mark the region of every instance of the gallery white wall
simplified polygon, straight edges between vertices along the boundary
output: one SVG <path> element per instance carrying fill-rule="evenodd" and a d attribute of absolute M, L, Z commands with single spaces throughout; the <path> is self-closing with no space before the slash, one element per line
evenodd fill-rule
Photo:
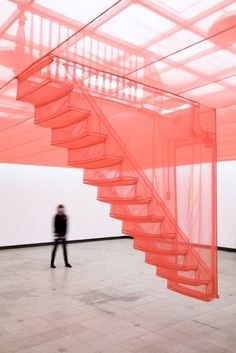
<path fill-rule="evenodd" d="M 218 214 L 217 218 L 218 226 L 218 245 L 223 247 L 236 248 L 236 208 L 235 204 L 236 200 L 236 161 L 230 161 L 228 162 L 219 162 L 217 166 L 217 188 L 218 210 Z"/>
<path fill-rule="evenodd" d="M 121 223 L 109 217 L 109 206 L 96 200 L 96 188 L 82 183 L 82 171 L 78 169 L 50 167 L 42 167 L 22 165 L 0 164 L 0 220 L 1 224 L 0 241 L 0 246 L 47 242 L 52 241 L 52 219 L 57 203 L 65 203 L 70 222 L 68 239 L 87 239 L 91 238 L 115 236 L 121 235 Z M 218 245 L 223 247 L 236 248 L 236 208 L 235 204 L 236 196 L 236 162 L 222 162 L 217 165 L 218 177 L 217 193 L 218 197 Z"/>
<path fill-rule="evenodd" d="M 109 217 L 109 206 L 96 200 L 96 187 L 89 186 L 82 183 L 82 170 L 69 168 L 48 167 L 44 167 L 10 164 L 0 164 L 0 221 L 1 225 L 0 240 L 0 246 L 23 244 L 48 242 L 52 241 L 52 219 L 57 204 L 61 203 L 66 205 L 66 211 L 69 217 L 69 229 L 68 240 L 94 238 L 121 235 L 121 223 L 117 220 L 113 219 Z"/>

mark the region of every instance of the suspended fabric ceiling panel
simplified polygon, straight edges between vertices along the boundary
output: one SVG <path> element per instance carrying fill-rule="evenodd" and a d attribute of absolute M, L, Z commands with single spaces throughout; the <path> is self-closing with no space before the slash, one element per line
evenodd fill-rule
<path fill-rule="evenodd" d="M 124 0 L 120 1 L 104 0 L 97 2 L 87 1 L 85 7 L 83 1 L 38 0 L 21 2 L 4 0 L 1 2 L 0 43 L 0 78 L 1 90 L 0 111 L 2 131 L 6 137 L 5 124 L 10 134 L 10 126 L 15 127 L 15 119 L 18 119 L 18 130 L 21 125 L 20 120 L 22 116 L 22 129 L 31 108 L 29 104 L 16 104 L 14 83 L 6 84 L 16 75 L 47 53 L 53 50 L 53 54 L 91 68 L 131 79 L 149 86 L 171 92 L 216 109 L 226 108 L 236 104 L 235 91 L 236 79 L 235 2 L 230 0 L 218 1 L 166 1 L 142 0 L 138 1 Z M 222 149 L 219 144 L 218 160 L 234 159 L 236 146 L 227 143 L 227 153 L 221 154 Z M 5 150 L 10 147 L 5 146 L 3 137 L 0 149 Z M 231 130 L 225 119 L 224 131 Z M 8 157 L 4 154 L 1 161 L 7 161 Z M 45 151 L 52 148 L 45 143 Z M 18 144 L 17 138 L 12 148 Z M 222 144 L 223 140 L 219 138 L 218 143 Z M 26 134 L 24 144 L 28 143 Z M 58 151 L 58 155 L 62 156 L 62 151 Z M 32 124 L 32 129 L 39 129 Z"/>

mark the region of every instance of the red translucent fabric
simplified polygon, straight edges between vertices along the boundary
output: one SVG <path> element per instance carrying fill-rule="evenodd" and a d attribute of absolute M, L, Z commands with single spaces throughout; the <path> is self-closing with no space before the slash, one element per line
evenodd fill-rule
<path fill-rule="evenodd" d="M 236 137 L 235 139 L 236 133 L 236 104 L 226 108 L 222 108 L 217 110 L 217 161 L 225 161 L 236 160 Z"/>
<path fill-rule="evenodd" d="M 134 248 L 144 252 L 146 262 L 155 266 L 157 276 L 165 278 L 169 289 L 198 299 L 208 301 L 217 298 L 216 230 L 216 190 L 215 163 L 216 159 L 215 120 L 215 110 L 171 94 L 163 92 L 119 75 L 107 73 L 51 56 L 47 56 L 18 77 L 18 100 L 31 103 L 35 106 L 35 123 L 46 128 L 51 128 L 52 144 L 68 150 L 68 166 L 84 168 L 84 182 L 98 187 L 98 200 L 111 204 L 110 215 L 122 221 L 122 232 L 134 238 Z"/>

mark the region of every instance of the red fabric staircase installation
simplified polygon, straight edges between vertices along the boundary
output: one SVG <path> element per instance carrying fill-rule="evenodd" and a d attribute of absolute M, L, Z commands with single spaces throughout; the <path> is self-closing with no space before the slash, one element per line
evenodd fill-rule
<path fill-rule="evenodd" d="M 126 79 L 69 63 L 63 60 L 49 56 L 32 66 L 18 77 L 18 100 L 32 103 L 35 107 L 35 123 L 51 129 L 52 145 L 68 149 L 68 165 L 72 167 L 84 168 L 84 183 L 98 187 L 98 200 L 111 204 L 110 216 L 122 221 L 122 232 L 134 238 L 134 248 L 145 252 L 145 262 L 155 266 L 157 276 L 165 278 L 169 289 L 201 300 L 209 301 L 217 297 L 216 224 L 215 159 L 215 112 L 196 103 L 165 93 Z"/>

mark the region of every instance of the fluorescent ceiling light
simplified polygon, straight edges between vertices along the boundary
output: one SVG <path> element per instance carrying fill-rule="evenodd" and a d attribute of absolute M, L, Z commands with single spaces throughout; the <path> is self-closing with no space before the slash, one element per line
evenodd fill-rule
<path fill-rule="evenodd" d="M 172 109 L 161 109 L 163 110 L 159 113 L 162 115 L 170 114 L 170 113 L 181 110 L 189 109 L 192 106 L 189 104 L 183 104 L 183 105 L 176 107 Z"/>

